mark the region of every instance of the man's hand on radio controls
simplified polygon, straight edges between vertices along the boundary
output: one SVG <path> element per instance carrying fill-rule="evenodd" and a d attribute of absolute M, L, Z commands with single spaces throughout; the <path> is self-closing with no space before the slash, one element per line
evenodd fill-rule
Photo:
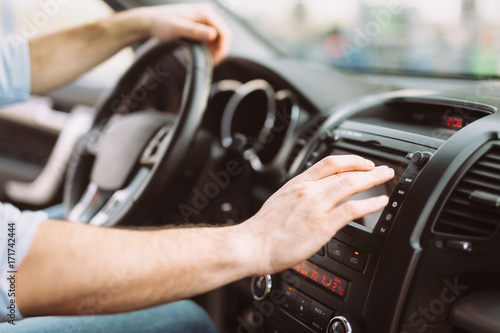
<path fill-rule="evenodd" d="M 356 156 L 327 157 L 287 183 L 270 198 L 256 215 L 244 223 L 232 227 L 167 228 L 160 230 L 130 230 L 118 228 L 96 228 L 92 226 L 54 221 L 47 221 L 41 224 L 37 231 L 27 255 L 18 268 L 16 302 L 24 316 L 100 314 L 125 312 L 144 308 L 201 294 L 250 275 L 268 274 L 286 269 L 312 255 L 349 221 L 379 210 L 388 203 L 387 197 L 345 202 L 353 194 L 390 180 L 394 175 L 394 171 L 386 167 L 374 168 L 373 163 Z M 111 283 L 126 286 L 112 296 L 108 303 L 96 306 L 91 301 L 104 290 L 108 290 Z"/>
<path fill-rule="evenodd" d="M 252 239 L 248 240 L 252 247 L 251 251 L 256 274 L 268 274 L 284 270 L 314 254 L 320 247 L 326 243 L 343 227 L 351 221 L 382 209 L 388 202 L 388 196 L 383 196 L 362 200 L 344 202 L 348 198 L 357 193 L 388 181 L 394 177 L 394 170 L 386 166 L 374 167 L 374 163 L 358 156 L 329 156 L 322 160 L 300 175 L 289 181 L 269 199 L 255 216 L 239 227 L 245 228 L 245 234 Z"/>

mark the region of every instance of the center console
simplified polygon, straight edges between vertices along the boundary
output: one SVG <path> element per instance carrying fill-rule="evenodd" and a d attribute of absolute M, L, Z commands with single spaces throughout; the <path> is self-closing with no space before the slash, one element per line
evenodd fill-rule
<path fill-rule="evenodd" d="M 351 222 L 339 232 L 312 257 L 279 274 L 257 277 L 252 280 L 252 293 L 255 299 L 254 328 L 259 332 L 371 332 L 369 324 L 363 321 L 367 299 L 376 287 L 373 282 L 377 272 L 377 266 L 387 238 L 391 236 L 391 229 L 397 223 L 406 223 L 398 218 L 399 212 L 405 209 L 407 194 L 418 179 L 419 174 L 441 145 L 459 129 L 481 117 L 480 107 L 468 109 L 467 115 L 452 113 L 445 103 L 424 99 L 412 98 L 408 100 L 393 99 L 358 110 L 356 114 L 332 121 L 327 120 L 298 159 L 296 172 L 302 172 L 325 156 L 351 154 L 359 155 L 371 160 L 377 165 L 387 165 L 393 168 L 396 174 L 393 180 L 353 196 L 352 200 L 367 198 L 384 194 L 390 196 L 389 204 L 383 210 Z M 384 307 L 384 299 L 379 299 L 380 307 Z M 389 286 L 392 281 L 386 281 Z"/>

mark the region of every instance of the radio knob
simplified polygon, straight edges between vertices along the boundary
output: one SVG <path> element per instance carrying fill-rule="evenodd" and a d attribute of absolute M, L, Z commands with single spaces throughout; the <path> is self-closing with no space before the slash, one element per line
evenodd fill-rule
<path fill-rule="evenodd" d="M 263 276 L 253 277 L 251 281 L 251 292 L 254 299 L 259 301 L 264 299 L 270 292 L 272 287 L 272 279 L 270 275 L 267 275 Z"/>
<path fill-rule="evenodd" d="M 428 152 L 422 152 L 418 151 L 414 153 L 413 153 L 411 157 L 411 160 L 413 164 L 420 168 L 424 166 L 430 159 L 433 155 L 432 153 Z"/>
<path fill-rule="evenodd" d="M 360 328 L 355 320 L 351 315 L 348 314 L 340 316 L 337 316 L 331 319 L 327 327 L 326 333 L 359 333 L 361 332 Z"/>
<path fill-rule="evenodd" d="M 320 137 L 320 141 L 324 142 L 327 146 L 329 146 L 335 143 L 340 140 L 340 136 L 338 134 L 334 134 L 328 131 L 328 132 L 323 133 Z"/>

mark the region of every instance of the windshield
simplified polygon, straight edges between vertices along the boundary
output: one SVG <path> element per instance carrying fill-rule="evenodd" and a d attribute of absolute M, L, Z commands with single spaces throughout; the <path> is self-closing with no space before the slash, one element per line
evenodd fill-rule
<path fill-rule="evenodd" d="M 289 55 L 353 70 L 392 73 L 407 73 L 439 76 L 477 76 L 500 77 L 500 0 L 427 0 L 411 1 L 389 0 L 235 0 L 220 0 L 220 2 L 253 27 L 260 34 L 285 53 Z"/>

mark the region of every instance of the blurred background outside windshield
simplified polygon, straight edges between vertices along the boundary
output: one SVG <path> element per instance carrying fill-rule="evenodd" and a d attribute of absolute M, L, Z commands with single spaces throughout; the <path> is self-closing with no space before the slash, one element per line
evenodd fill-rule
<path fill-rule="evenodd" d="M 249 22 L 262 36 L 270 41 L 286 54 L 302 58 L 356 70 L 372 70 L 380 72 L 410 72 L 423 74 L 444 75 L 500 76 L 500 0 L 420 0 L 416 1 L 376 0 L 220 0 L 220 3 L 231 9 L 235 14 Z"/>

